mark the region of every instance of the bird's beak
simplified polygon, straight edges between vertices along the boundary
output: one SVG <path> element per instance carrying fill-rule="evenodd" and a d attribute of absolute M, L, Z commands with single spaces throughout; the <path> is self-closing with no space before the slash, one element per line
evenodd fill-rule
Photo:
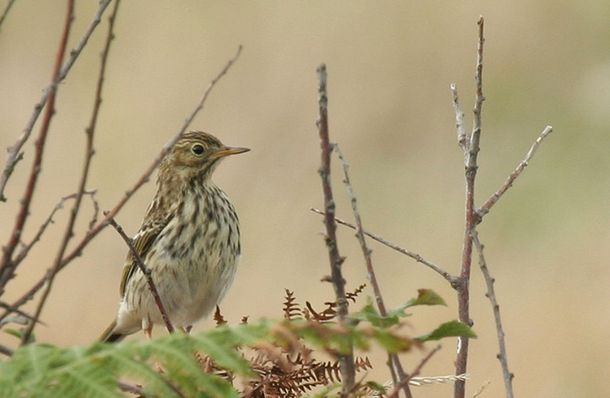
<path fill-rule="evenodd" d="M 212 155 L 209 156 L 213 159 L 224 157 L 226 156 L 238 154 L 250 151 L 250 149 L 249 148 L 239 147 L 231 147 L 225 146 L 212 154 Z"/>

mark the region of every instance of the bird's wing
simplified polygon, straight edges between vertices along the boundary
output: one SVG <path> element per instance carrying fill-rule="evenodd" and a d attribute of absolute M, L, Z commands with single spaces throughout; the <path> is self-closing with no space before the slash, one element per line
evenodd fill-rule
<path fill-rule="evenodd" d="M 153 243 L 168 223 L 169 219 L 161 220 L 156 219 L 144 223 L 136 235 L 133 239 L 133 245 L 136 251 L 143 260 L 144 260 Z M 127 256 L 123 271 L 120 288 L 120 294 L 123 298 L 127 284 L 131 277 L 136 273 L 139 268 L 136 262 L 133 254 L 130 250 Z"/>

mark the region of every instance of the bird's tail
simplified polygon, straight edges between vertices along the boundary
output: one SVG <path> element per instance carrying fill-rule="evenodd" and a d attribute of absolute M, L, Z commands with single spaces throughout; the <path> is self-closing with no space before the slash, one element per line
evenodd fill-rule
<path fill-rule="evenodd" d="M 99 341 L 103 342 L 112 343 L 121 341 L 126 335 L 115 331 L 117 325 L 115 319 L 105 330 L 99 338 Z"/>

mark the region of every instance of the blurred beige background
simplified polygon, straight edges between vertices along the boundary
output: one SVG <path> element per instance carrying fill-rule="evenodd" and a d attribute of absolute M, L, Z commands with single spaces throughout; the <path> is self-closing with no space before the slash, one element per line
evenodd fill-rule
<path fill-rule="evenodd" d="M 131 0 L 121 3 L 96 139 L 96 154 L 88 187 L 97 190 L 101 209 L 111 208 L 169 139 L 175 134 L 209 82 L 241 43 L 245 46 L 240 60 L 217 87 L 191 128 L 213 132 L 228 144 L 251 147 L 251 153 L 225 161 L 215 178 L 232 198 L 240 214 L 243 233 L 243 259 L 234 284 L 222 306 L 227 319 L 237 323 L 241 315 L 279 317 L 284 288 L 295 290 L 298 297 L 319 304 L 333 297 L 331 288 L 318 280 L 329 271 L 320 220 L 308 208 L 321 205 L 318 137 L 314 123 L 317 116 L 316 65 L 326 61 L 329 73 L 331 139 L 340 143 L 352 166 L 352 177 L 366 228 L 419 253 L 457 273 L 463 232 L 463 158 L 456 144 L 449 84 L 456 81 L 470 127 L 478 14 L 486 16 L 485 96 L 477 198 L 479 204 L 503 182 L 547 123 L 555 129 L 516 184 L 479 228 L 503 311 L 511 369 L 516 374 L 515 391 L 521 397 L 608 397 L 610 315 L 608 221 L 610 122 L 610 7 L 607 1 L 556 2 L 410 1 L 265 2 L 209 1 L 156 2 Z M 13 144 L 49 80 L 64 16 L 64 2 L 17 1 L 0 33 L 0 148 Z M 37 328 L 37 339 L 61 345 L 90 343 L 114 317 L 125 247 L 114 231 L 107 229 L 59 276 L 42 318 L 49 326 Z M 75 191 L 83 158 L 84 128 L 88 122 L 106 23 L 105 19 L 61 88 L 44 161 L 44 167 L 25 236 L 27 240 L 60 197 Z M 448 308 L 417 308 L 410 320 L 413 334 L 421 334 L 458 315 L 454 295 L 441 277 L 399 254 L 371 242 L 380 282 L 391 307 L 415 295 L 417 288 L 434 288 L 448 300 Z M 469 397 L 489 381 L 483 397 L 501 397 L 503 389 L 492 317 L 478 266 L 472 280 L 472 315 L 479 338 L 471 343 Z M 18 273 L 3 301 L 15 298 L 51 264 L 67 215 L 66 209 Z M 33 138 L 8 188 L 9 203 L 0 205 L 0 240 L 6 242 L 33 154 Z M 352 232 L 341 229 L 339 243 L 349 284 L 354 287 L 366 280 L 363 261 Z M 135 232 L 154 190 L 148 183 L 117 217 L 129 233 Z M 452 374 L 455 342 L 448 340 L 423 373 L 427 375 Z M 74 47 L 97 7 L 96 1 L 77 2 L 76 19 L 70 42 Z M 350 208 L 336 167 L 334 180 L 339 216 L 351 218 Z M 416 396 L 448 397 L 452 386 L 423 387 Z M 85 201 L 76 237 L 82 236 L 91 212 Z M 405 354 L 406 367 L 412 370 L 424 353 Z M 378 378 L 386 378 L 382 357 L 378 363 Z"/>

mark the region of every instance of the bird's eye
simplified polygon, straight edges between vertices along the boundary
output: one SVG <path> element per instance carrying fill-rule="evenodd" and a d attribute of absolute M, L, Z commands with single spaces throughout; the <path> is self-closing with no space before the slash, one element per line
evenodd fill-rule
<path fill-rule="evenodd" d="M 203 146 L 199 144 L 194 144 L 196 145 L 193 145 L 191 150 L 195 155 L 199 155 L 203 154 L 204 150 L 204 148 Z"/>

